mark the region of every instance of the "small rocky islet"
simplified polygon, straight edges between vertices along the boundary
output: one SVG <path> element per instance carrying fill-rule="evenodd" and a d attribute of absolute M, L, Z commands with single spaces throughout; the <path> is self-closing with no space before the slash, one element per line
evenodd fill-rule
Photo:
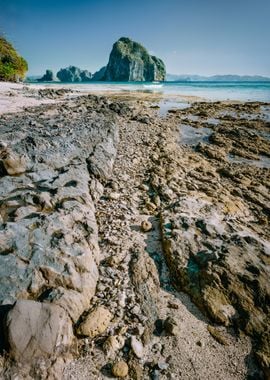
<path fill-rule="evenodd" d="M 59 70 L 56 75 L 61 82 L 79 82 L 102 81 L 118 82 L 127 81 L 140 81 L 164 81 L 166 76 L 166 70 L 164 62 L 160 58 L 150 55 L 146 49 L 141 44 L 126 37 L 122 37 L 117 41 L 115 42 L 111 51 L 108 64 L 92 75 L 89 71 L 80 69 L 79 67 L 71 66 Z M 56 80 L 50 70 L 47 70 L 44 76 L 37 81 L 42 82 L 48 82 Z"/>
<path fill-rule="evenodd" d="M 149 95 L 142 101 L 139 94 L 121 99 L 121 95 L 93 96 L 71 95 L 68 90 L 29 90 L 25 87 L 26 96 L 53 99 L 55 103 L 26 108 L 21 112 L 1 115 L 0 173 L 1 331 L 1 378 L 104 379 L 112 376 L 133 379 L 225 378 L 230 379 L 269 378 L 269 198 L 270 168 L 259 163 L 269 158 L 269 103 L 190 102 L 185 109 L 174 109 L 161 116 L 156 105 L 163 101 L 156 95 Z M 206 141 L 186 145 L 181 143 L 181 126 L 187 124 L 196 131 L 207 127 L 210 133 Z"/>

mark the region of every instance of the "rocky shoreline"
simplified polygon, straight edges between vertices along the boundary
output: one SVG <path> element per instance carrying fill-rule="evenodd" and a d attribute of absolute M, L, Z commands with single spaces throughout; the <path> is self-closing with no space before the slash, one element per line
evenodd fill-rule
<path fill-rule="evenodd" d="M 269 254 L 269 180 L 270 134 L 269 103 L 191 102 L 183 109 L 174 109 L 163 115 L 159 110 L 156 97 L 142 100 L 140 94 L 99 96 L 89 95 L 69 97 L 54 90 L 42 93 L 44 100 L 53 99 L 52 103 L 27 108 L 22 112 L 0 116 L 1 140 L 1 228 L 1 314 L 2 378 L 69 379 L 105 379 L 114 376 L 136 379 L 210 379 L 252 379 L 269 378 Z"/>

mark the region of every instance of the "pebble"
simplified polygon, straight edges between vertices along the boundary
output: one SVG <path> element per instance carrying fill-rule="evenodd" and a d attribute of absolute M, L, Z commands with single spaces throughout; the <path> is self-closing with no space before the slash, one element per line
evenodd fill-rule
<path fill-rule="evenodd" d="M 109 310 L 102 306 L 98 307 L 88 314 L 84 321 L 78 326 L 77 332 L 79 335 L 88 336 L 92 338 L 101 334 L 107 329 L 113 316 L 110 312 Z"/>
<path fill-rule="evenodd" d="M 143 221 L 141 224 L 141 230 L 144 232 L 149 232 L 152 228 L 152 226 L 151 222 L 147 221 Z"/>
<path fill-rule="evenodd" d="M 154 198 L 154 202 L 157 207 L 160 207 L 161 205 L 161 201 L 159 196 L 157 194 Z"/>
<path fill-rule="evenodd" d="M 157 208 L 156 204 L 155 204 L 151 202 L 147 202 L 146 204 L 146 208 L 151 211 L 155 211 Z"/>
<path fill-rule="evenodd" d="M 141 184 L 139 188 L 144 191 L 149 191 L 149 186 L 148 186 L 145 184 Z"/>
<path fill-rule="evenodd" d="M 141 342 L 134 336 L 132 336 L 131 339 L 131 347 L 136 356 L 140 359 L 141 358 L 144 356 L 144 348 Z"/>
<path fill-rule="evenodd" d="M 129 369 L 127 363 L 123 361 L 119 361 L 114 364 L 112 368 L 112 372 L 114 376 L 122 378 L 127 376 L 128 374 Z"/>
<path fill-rule="evenodd" d="M 109 195 L 109 199 L 114 200 L 118 200 L 120 198 L 120 194 L 116 192 L 111 192 Z"/>
<path fill-rule="evenodd" d="M 158 362 L 158 364 L 157 365 L 160 370 L 166 370 L 169 366 L 169 364 L 165 362 Z"/>

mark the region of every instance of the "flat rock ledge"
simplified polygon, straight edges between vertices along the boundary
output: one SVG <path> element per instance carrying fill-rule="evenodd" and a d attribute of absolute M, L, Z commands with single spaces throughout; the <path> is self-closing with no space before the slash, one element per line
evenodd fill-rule
<path fill-rule="evenodd" d="M 97 225 L 95 215 L 95 203 L 103 193 L 102 182 L 107 180 L 111 174 L 116 153 L 118 140 L 118 131 L 117 122 L 105 99 L 89 96 L 66 103 L 39 107 L 14 115 L 5 115 L 1 117 L 0 174 L 0 271 L 1 285 L 0 289 L 1 329 L 1 350 L 8 353 L 3 378 L 60 379 L 62 367 L 76 348 L 73 332 L 73 327 L 85 311 L 89 309 L 91 299 L 94 295 L 98 276 L 99 254 Z M 16 171 L 17 164 L 20 170 Z"/>

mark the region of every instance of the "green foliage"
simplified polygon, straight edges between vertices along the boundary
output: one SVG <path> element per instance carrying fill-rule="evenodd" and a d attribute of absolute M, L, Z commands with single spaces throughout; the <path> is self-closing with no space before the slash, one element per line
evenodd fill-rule
<path fill-rule="evenodd" d="M 0 81 L 15 81 L 19 79 L 23 79 L 27 70 L 28 70 L 28 66 L 26 60 L 20 56 L 18 54 L 11 44 L 4 38 L 0 36 Z"/>

